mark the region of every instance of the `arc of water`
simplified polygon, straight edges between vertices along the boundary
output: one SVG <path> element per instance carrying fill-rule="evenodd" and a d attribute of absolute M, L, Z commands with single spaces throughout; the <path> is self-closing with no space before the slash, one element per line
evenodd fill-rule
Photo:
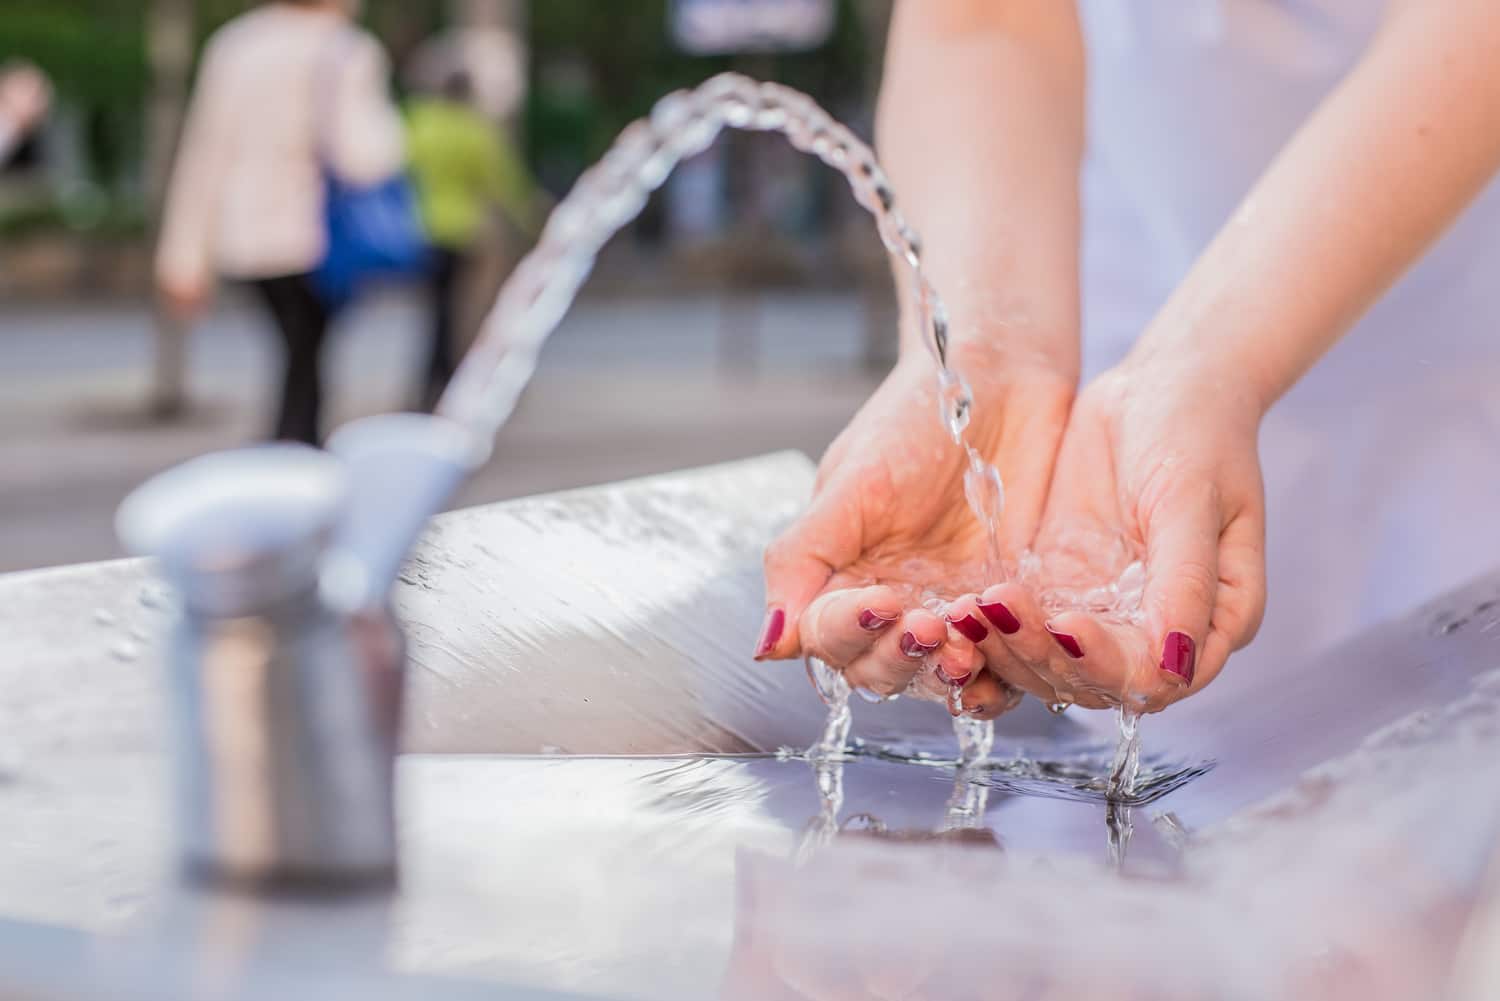
<path fill-rule="evenodd" d="M 627 126 L 604 157 L 584 174 L 551 215 L 536 246 L 516 267 L 438 406 L 438 414 L 453 419 L 487 442 L 509 417 L 536 368 L 539 351 L 574 300 L 605 243 L 642 211 L 650 194 L 662 185 L 677 163 L 708 148 L 724 128 L 781 132 L 795 148 L 814 156 L 846 177 L 856 201 L 874 216 L 881 240 L 891 255 L 905 264 L 928 343 L 948 382 L 958 382 L 947 367 L 948 317 L 922 267 L 919 239 L 897 209 L 892 188 L 869 146 L 804 94 L 783 86 L 728 73 L 713 77 L 694 90 L 675 92 L 659 102 L 648 117 Z"/>

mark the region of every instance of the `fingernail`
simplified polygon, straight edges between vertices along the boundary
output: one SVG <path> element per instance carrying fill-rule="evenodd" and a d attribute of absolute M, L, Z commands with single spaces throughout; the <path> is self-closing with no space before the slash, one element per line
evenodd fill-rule
<path fill-rule="evenodd" d="M 967 673 L 954 677 L 949 675 L 940 664 L 935 670 L 935 674 L 939 681 L 950 686 L 957 687 L 961 687 L 969 681 L 972 676 L 972 672 Z"/>
<path fill-rule="evenodd" d="M 775 648 L 782 636 L 785 624 L 785 611 L 779 607 L 772 607 L 768 611 L 763 628 L 762 634 L 754 656 L 758 660 L 763 658 Z"/>
<path fill-rule="evenodd" d="M 998 602 L 982 603 L 977 606 L 980 612 L 1004 635 L 1012 635 L 1020 630 L 1021 626 L 1020 621 L 1005 604 Z"/>
<path fill-rule="evenodd" d="M 900 648 L 903 654 L 909 658 L 920 659 L 937 648 L 942 641 L 930 645 L 922 643 L 911 631 L 905 631 L 900 640 Z"/>
<path fill-rule="evenodd" d="M 1160 666 L 1161 670 L 1179 676 L 1190 684 L 1194 676 L 1195 645 L 1193 639 L 1182 631 L 1172 631 L 1166 636 Z"/>
<path fill-rule="evenodd" d="M 883 629 L 895 621 L 900 616 L 892 615 L 888 617 L 871 609 L 865 609 L 859 614 L 858 621 L 859 626 L 866 631 L 877 632 Z"/>
<path fill-rule="evenodd" d="M 1084 652 L 1078 640 L 1072 635 L 1055 630 L 1050 624 L 1044 624 L 1044 628 L 1051 634 L 1060 647 L 1073 658 L 1080 659 L 1084 657 Z"/>
<path fill-rule="evenodd" d="M 856 687 L 852 690 L 864 701 L 871 704 L 878 704 L 886 701 L 882 696 L 870 689 L 862 687 Z"/>
<path fill-rule="evenodd" d="M 987 706 L 983 703 L 978 703 L 971 706 L 967 704 L 963 705 L 964 712 L 973 715 L 978 715 L 987 711 Z"/>
<path fill-rule="evenodd" d="M 961 619 L 948 618 L 948 622 L 961 634 L 971 642 L 977 644 L 983 641 L 988 636 L 988 631 L 982 623 L 972 614 L 965 614 Z"/>

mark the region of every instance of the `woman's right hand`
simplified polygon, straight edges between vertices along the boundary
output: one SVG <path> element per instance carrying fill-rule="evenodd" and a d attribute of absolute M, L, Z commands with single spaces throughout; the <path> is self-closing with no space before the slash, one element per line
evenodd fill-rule
<path fill-rule="evenodd" d="M 987 535 L 964 501 L 965 455 L 950 437 L 940 415 L 935 364 L 924 354 L 908 353 L 825 453 L 809 509 L 770 546 L 765 557 L 767 617 L 755 658 L 776 659 L 813 655 L 843 670 L 851 686 L 882 696 L 899 694 L 917 677 L 925 694 L 945 699 L 952 684 L 964 685 L 963 707 L 973 715 L 988 719 L 1011 707 L 1019 696 L 993 673 L 980 671 L 984 659 L 975 645 L 992 627 L 973 615 L 948 624 L 929 587 L 949 597 L 985 586 Z M 996 353 L 955 359 L 971 382 L 975 401 L 967 438 L 1001 473 L 1007 488 L 1001 531 L 1002 550 L 1012 557 L 1029 544 L 1041 516 L 1053 466 L 1074 393 L 1073 376 L 1039 361 L 1013 362 Z"/>

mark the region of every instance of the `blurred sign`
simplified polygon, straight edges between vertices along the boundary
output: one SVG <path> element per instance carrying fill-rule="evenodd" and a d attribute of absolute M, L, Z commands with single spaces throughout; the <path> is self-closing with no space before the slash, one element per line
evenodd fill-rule
<path fill-rule="evenodd" d="M 673 34 L 679 46 L 691 53 L 702 55 L 751 52 L 796 51 L 814 48 L 827 41 L 834 25 L 835 9 L 833 0 L 672 0 L 671 15 Z"/>

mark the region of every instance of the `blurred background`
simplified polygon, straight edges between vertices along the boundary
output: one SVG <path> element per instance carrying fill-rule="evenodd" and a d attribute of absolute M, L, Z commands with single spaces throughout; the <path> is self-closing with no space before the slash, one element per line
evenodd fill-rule
<path fill-rule="evenodd" d="M 0 572 L 120 555 L 110 522 L 119 499 L 147 476 L 196 454 L 268 437 L 281 381 L 282 350 L 263 308 L 245 288 L 222 282 L 210 308 L 191 323 L 174 322 L 156 303 L 152 248 L 204 41 L 257 0 L 6 0 L 0 10 L 0 71 L 45 97 L 24 128 L 0 129 L 0 295 Z M 888 269 L 872 226 L 834 173 L 791 151 L 780 137 L 735 133 L 678 169 L 639 220 L 609 246 L 582 298 L 552 341 L 520 412 L 502 435 L 490 464 L 457 501 L 464 505 L 794 447 L 816 457 L 866 396 L 895 354 L 895 311 Z M 442 89 L 455 59 L 466 74 L 465 98 L 522 169 L 510 205 L 488 212 L 453 291 L 456 337 L 461 346 L 549 208 L 626 124 L 664 94 L 730 68 L 804 89 L 861 135 L 869 137 L 890 0 L 365 0 L 356 16 L 390 56 L 390 94 L 410 120 L 414 103 Z M 387 283 L 338 314 L 326 345 L 324 432 L 357 415 L 418 407 L 433 293 L 425 281 Z"/>

